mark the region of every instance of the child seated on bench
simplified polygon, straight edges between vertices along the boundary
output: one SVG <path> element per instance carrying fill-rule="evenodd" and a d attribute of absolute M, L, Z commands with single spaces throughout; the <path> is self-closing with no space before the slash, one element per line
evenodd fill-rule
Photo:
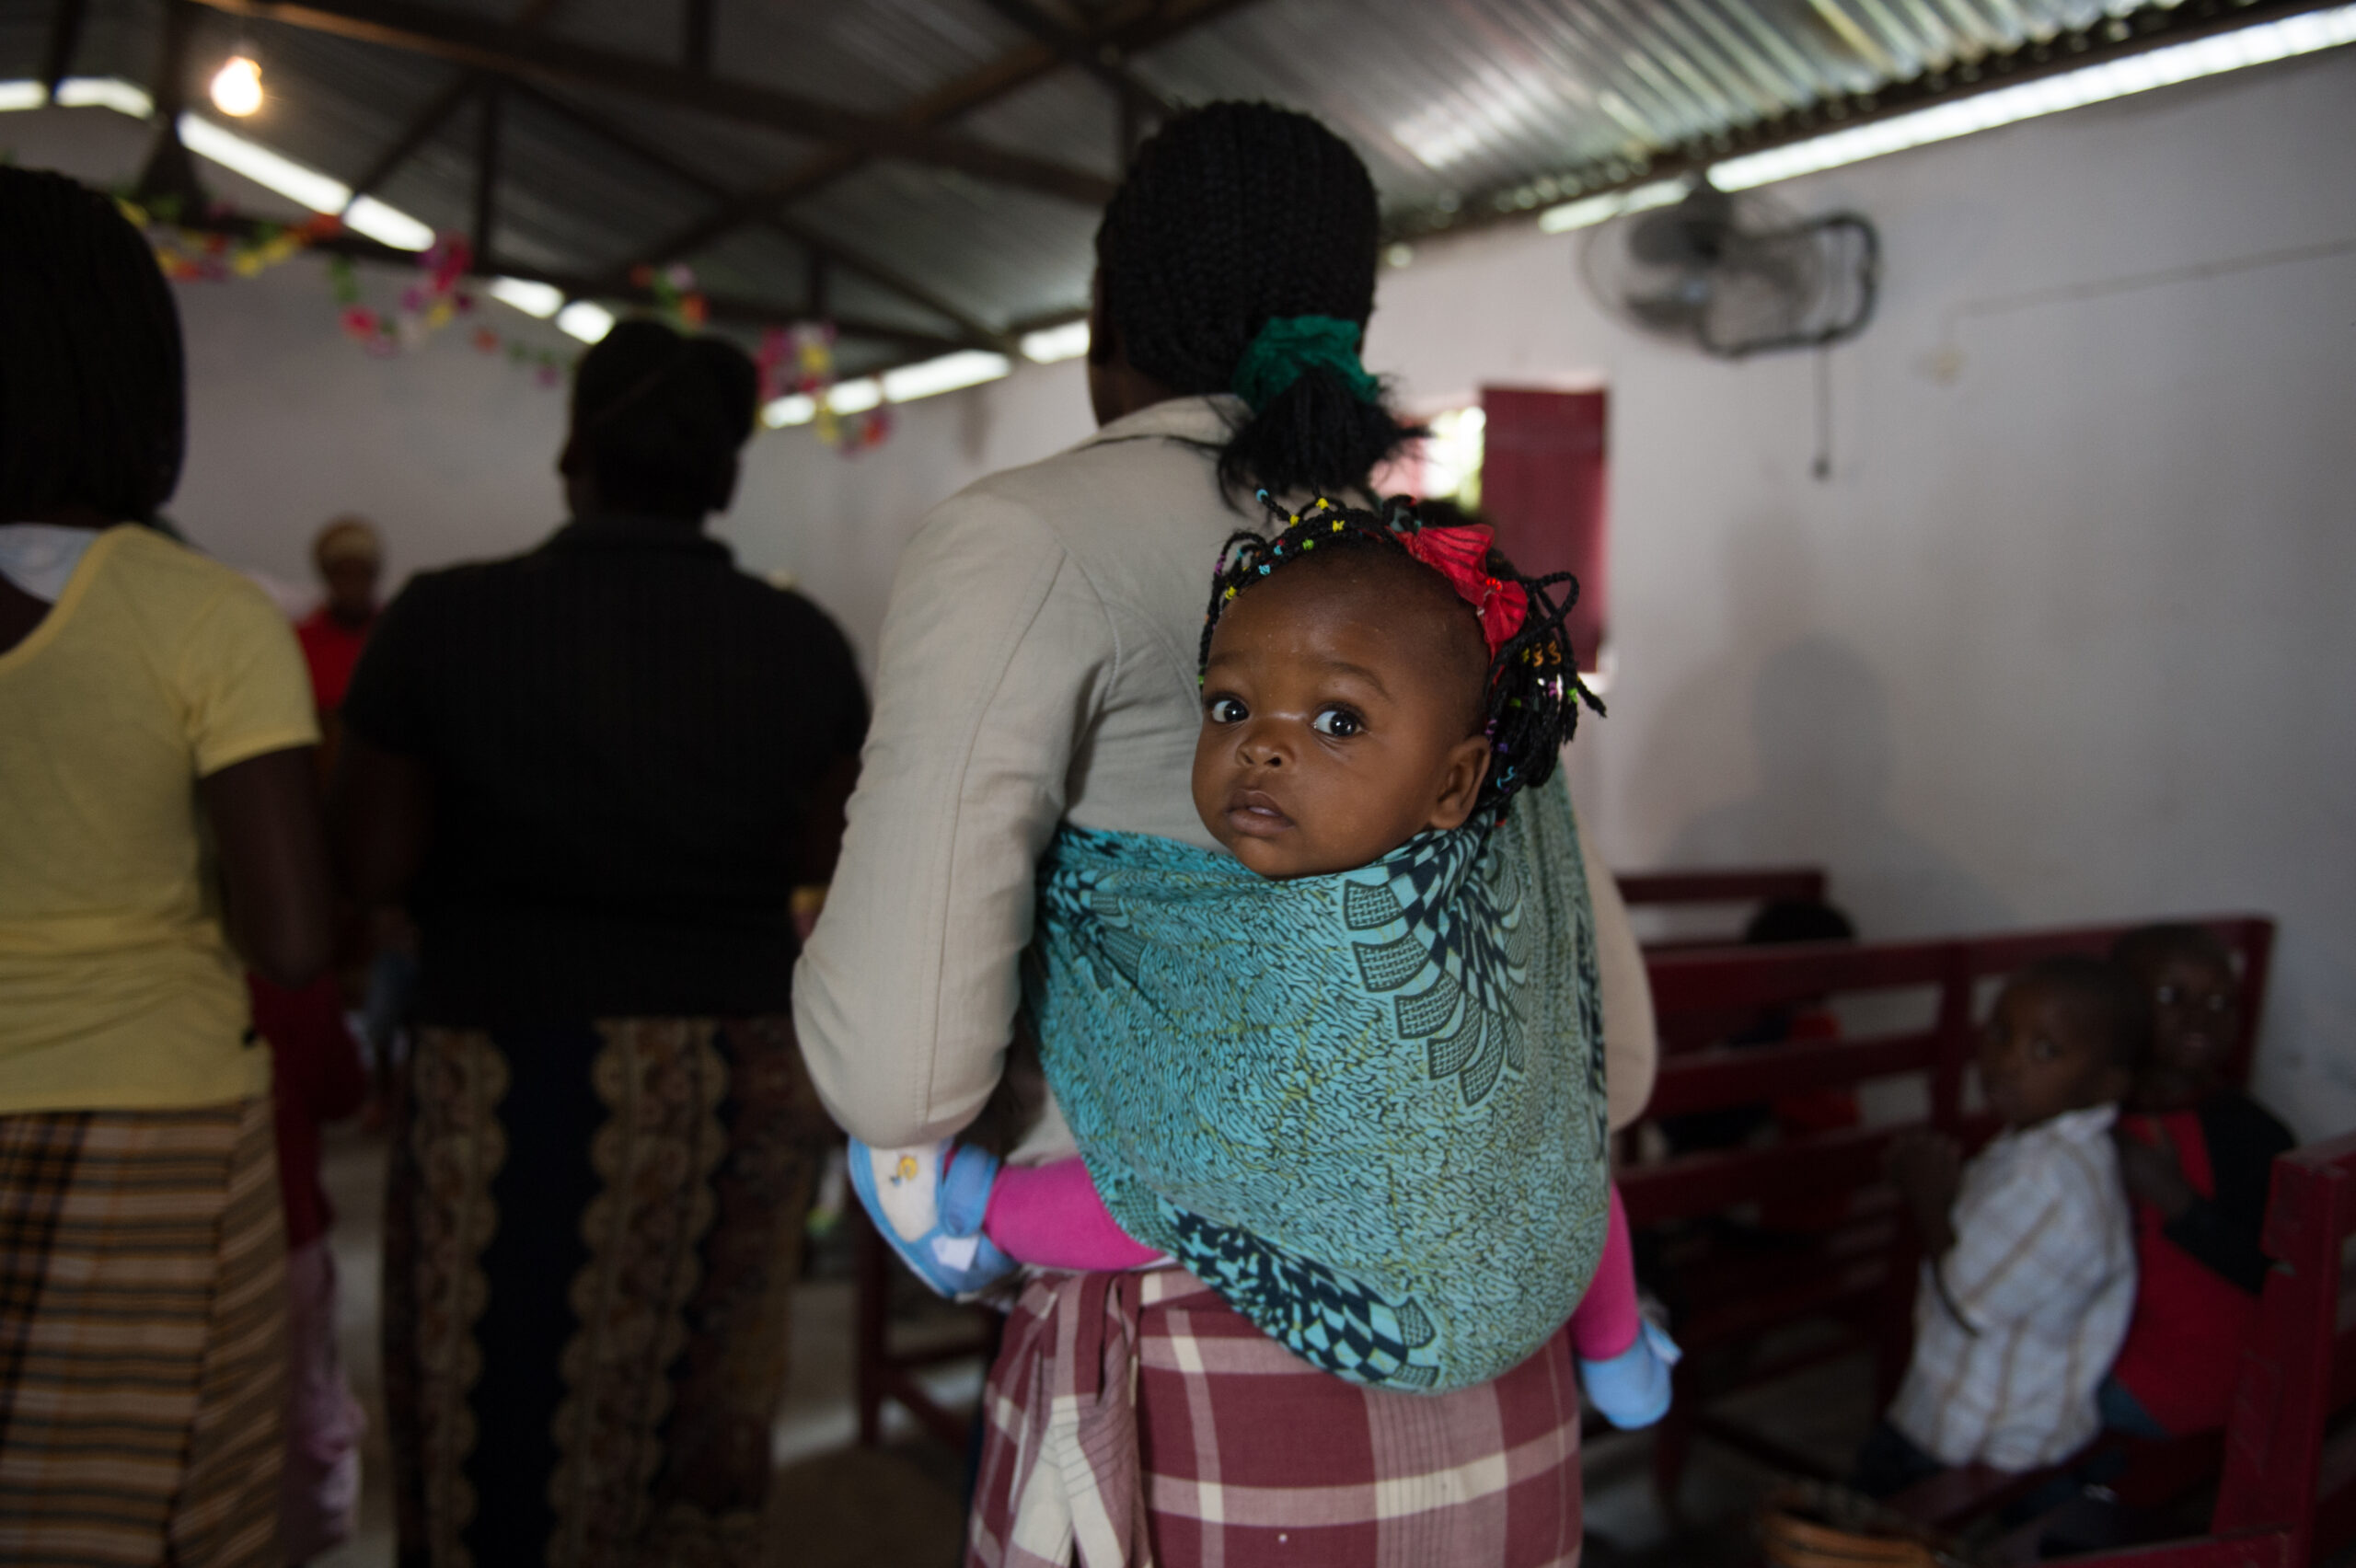
<path fill-rule="evenodd" d="M 2292 1134 L 2274 1115 L 2223 1079 L 2241 1025 L 2239 990 L 2227 949 L 2212 931 L 2189 925 L 2158 925 L 2130 932 L 2114 947 L 2111 959 L 2143 988 L 2153 1006 L 2153 1044 L 2117 1133 L 2123 1174 L 2132 1204 L 2140 1281 L 2125 1345 L 2099 1393 L 2106 1425 L 2140 1436 L 2163 1438 L 2223 1426 L 2238 1366 L 2236 1350 L 2247 1334 L 2269 1266 L 2260 1245 L 2273 1159 L 2294 1145 Z"/>
<path fill-rule="evenodd" d="M 1923 1131 L 1902 1137 L 1891 1148 L 1890 1171 L 1917 1225 L 1923 1252 L 1912 1359 L 1896 1401 L 1860 1454 L 1854 1485 L 1875 1496 L 1891 1495 L 1946 1467 L 1982 1464 L 2014 1473 L 2060 1461 L 2097 1434 L 2096 1388 L 2124 1337 L 2136 1287 L 2132 1232 L 2111 1129 L 2150 1034 L 2143 993 L 2117 967 L 2086 957 L 2045 960 L 2013 977 L 2002 994 L 1978 1047 L 1978 1070 L 1989 1105 L 2005 1128 L 1966 1166 L 1951 1138 Z"/>

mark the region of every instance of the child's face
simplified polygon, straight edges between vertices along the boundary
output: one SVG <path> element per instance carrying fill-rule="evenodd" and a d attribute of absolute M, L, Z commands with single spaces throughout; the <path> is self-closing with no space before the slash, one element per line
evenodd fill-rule
<path fill-rule="evenodd" d="M 2173 1110 L 2194 1104 L 2216 1089 L 2240 1029 L 2239 993 L 2230 968 L 2198 951 L 2175 951 L 2138 976 L 2146 986 L 2153 1002 L 2154 1032 L 2151 1055 L 2138 1087 L 2138 1102 L 2152 1110 Z"/>
<path fill-rule="evenodd" d="M 2073 1004 L 2069 997 L 2047 986 L 2016 983 L 2005 988 L 1982 1034 L 1977 1058 L 1981 1080 L 1991 1108 L 2013 1129 L 2031 1128 L 2063 1113 L 2122 1098 L 2129 1087 L 2129 1074 L 2112 1063 L 2108 1044 L 2089 1009 Z"/>
<path fill-rule="evenodd" d="M 1203 720 L 1193 772 L 1193 794 L 1200 817 L 1218 840 L 1253 871 L 1275 880 L 1334 872 L 1367 865 L 1425 829 L 1453 829 L 1468 818 L 1486 770 L 1489 744 L 1472 732 L 1485 655 L 1469 613 L 1451 622 L 1424 596 L 1382 592 L 1382 583 L 1303 563 L 1237 597 L 1219 619 L 1205 672 Z"/>

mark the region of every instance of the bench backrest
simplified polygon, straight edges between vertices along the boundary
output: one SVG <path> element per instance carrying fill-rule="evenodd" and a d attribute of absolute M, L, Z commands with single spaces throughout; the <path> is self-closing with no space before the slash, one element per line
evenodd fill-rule
<path fill-rule="evenodd" d="M 2356 1327 L 2349 1327 L 2343 1259 L 2356 1227 L 2356 1133 L 2284 1153 L 2274 1163 L 2263 1243 L 2277 1265 L 2265 1285 L 2258 1326 L 2244 1347 L 2225 1436 L 2225 1458 L 2209 1537 L 2069 1559 L 2083 1568 L 2306 1568 L 2356 1539 L 2356 1429 L 2326 1438 L 2334 1415 L 2356 1400 Z"/>
<path fill-rule="evenodd" d="M 1821 867 L 1795 866 L 1626 873 L 1615 873 L 1614 879 L 1623 903 L 1631 908 L 1677 912 L 1680 916 L 1701 911 L 1742 909 L 1746 919 L 1753 907 L 1782 899 L 1822 901 L 1827 875 Z M 1740 924 L 1725 933 L 1695 935 L 1688 922 L 1678 921 L 1677 933 L 1645 940 L 1647 951 L 1720 945 L 1739 939 Z"/>
<path fill-rule="evenodd" d="M 1976 1044 L 1982 985 L 2053 953 L 2103 951 L 2133 925 L 2120 924 L 1917 941 L 1657 951 L 1646 954 L 1663 1053 L 1648 1115 L 1658 1117 L 1759 1102 L 1803 1090 L 1845 1087 L 1905 1073 L 1925 1075 L 1929 1124 L 1964 1136 L 1979 1130 L 1966 1124 L 1963 1090 Z M 1632 1223 L 1716 1213 L 1747 1201 L 1873 1183 L 1891 1127 L 1861 1128 L 1791 1140 L 1774 1147 L 1692 1154 L 1622 1174 Z M 1815 1005 L 1842 997 L 1927 989 L 1936 997 L 1932 1018 L 1921 1026 L 1840 1040 L 1813 1040 L 1729 1049 L 1720 1045 L 1768 1009 Z M 2244 1020 L 2231 1071 L 2243 1082 L 2260 1019 L 2273 933 L 2273 921 L 2253 915 L 2200 919 L 2238 953 Z"/>
<path fill-rule="evenodd" d="M 2258 1328 L 2245 1349 L 2227 1429 L 2225 1468 L 2212 1528 L 2219 1533 L 2262 1526 L 2286 1526 L 2293 1536 L 2292 1562 L 2304 1563 L 2336 1551 L 2356 1537 L 2356 1431 L 2326 1445 L 2330 1418 L 2356 1399 L 2356 1328 L 2347 1320 L 2343 1260 L 2350 1236 L 2356 1235 L 2356 1133 L 2283 1154 L 2275 1163 L 2264 1239 L 2265 1251 L 2277 1263 L 2263 1290 Z"/>

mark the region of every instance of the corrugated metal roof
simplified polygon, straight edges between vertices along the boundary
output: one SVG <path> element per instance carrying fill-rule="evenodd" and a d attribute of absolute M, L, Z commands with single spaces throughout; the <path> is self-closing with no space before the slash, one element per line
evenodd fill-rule
<path fill-rule="evenodd" d="M 1991 57 L 2164 16 L 2165 0 L 1026 0 L 1054 30 L 1177 29 L 1147 48 L 1103 55 L 1174 104 L 1253 97 L 1315 111 L 1359 147 L 1403 231 L 1543 203 L 1623 181 L 1675 149 L 1730 144 L 1823 113 L 1837 117 L 1896 85 L 1969 80 Z M 702 286 L 733 303 L 789 319 L 806 306 L 812 241 L 842 252 L 829 270 L 828 303 L 845 317 L 947 339 L 998 332 L 1077 307 L 1085 298 L 1096 212 L 1080 202 L 907 158 L 848 156 L 822 140 L 604 86 L 535 80 L 505 99 L 494 249 L 511 266 L 573 278 L 613 279 L 684 235 Z M 1012 0 L 715 0 L 713 69 L 722 76 L 1114 179 L 1123 116 L 1106 82 L 1047 53 Z M 242 37 L 263 59 L 269 107 L 240 130 L 348 183 L 361 177 L 466 70 L 431 54 L 203 11 L 189 59 L 191 100 L 201 105 L 202 78 Z M 381 195 L 437 228 L 467 228 L 474 210 L 477 108 L 467 100 L 392 173 Z M 645 0 L 556 0 L 545 36 L 671 67 L 682 60 L 683 8 Z M 92 0 L 72 71 L 153 84 L 163 19 L 159 0 Z M 38 73 L 55 0 L 0 0 L 0 77 Z M 443 13 L 505 23 L 522 0 L 427 0 Z M 907 355 L 880 340 L 845 349 L 846 362 Z M 785 189 L 783 206 L 744 200 Z M 364 10 L 372 0 L 318 0 Z"/>

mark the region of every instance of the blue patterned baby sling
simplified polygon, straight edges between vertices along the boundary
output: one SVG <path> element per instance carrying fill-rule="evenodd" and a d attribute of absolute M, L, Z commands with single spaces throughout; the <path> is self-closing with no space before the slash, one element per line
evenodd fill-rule
<path fill-rule="evenodd" d="M 1472 829 L 1422 835 L 1371 866 L 1285 882 L 1263 880 L 1229 856 L 1156 837 L 1066 827 L 1041 863 L 1036 931 L 1024 965 L 1025 1003 L 1048 1076 L 1107 1210 L 1132 1236 L 1175 1257 L 1263 1331 L 1317 1366 L 1366 1385 L 1438 1392 L 1485 1382 L 1524 1360 L 1566 1320 L 1590 1280 L 1607 1226 L 1607 1108 L 1592 914 L 1569 800 L 1560 785 L 1530 790 L 1487 840 Z"/>

